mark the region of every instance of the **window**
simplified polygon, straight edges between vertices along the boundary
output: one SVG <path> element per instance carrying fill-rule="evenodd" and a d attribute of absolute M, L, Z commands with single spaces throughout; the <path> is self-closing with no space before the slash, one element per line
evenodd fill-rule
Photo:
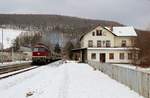
<path fill-rule="evenodd" d="M 124 53 L 120 53 L 120 59 L 123 60 L 124 58 Z"/>
<path fill-rule="evenodd" d="M 101 40 L 97 40 L 97 47 L 101 47 Z"/>
<path fill-rule="evenodd" d="M 135 45 L 135 39 L 131 39 L 131 42 L 134 47 Z"/>
<path fill-rule="evenodd" d="M 97 37 L 98 36 L 102 36 L 102 30 L 96 30 Z"/>
<path fill-rule="evenodd" d="M 132 53 L 128 53 L 128 59 L 131 60 L 132 58 Z"/>
<path fill-rule="evenodd" d="M 38 52 L 38 48 L 34 48 L 33 50 L 34 52 Z"/>
<path fill-rule="evenodd" d="M 126 47 L 126 40 L 122 40 L 122 44 L 121 45 L 122 47 Z"/>
<path fill-rule="evenodd" d="M 88 47 L 93 47 L 93 42 L 94 41 L 90 40 L 88 42 Z"/>
<path fill-rule="evenodd" d="M 106 41 L 103 41 L 103 47 L 107 46 L 106 45 Z"/>
<path fill-rule="evenodd" d="M 41 52 L 48 51 L 46 48 L 38 47 L 37 47 L 32 50 L 35 52 Z"/>
<path fill-rule="evenodd" d="M 107 40 L 106 43 L 106 47 L 110 47 L 111 46 L 110 41 L 111 40 Z"/>
<path fill-rule="evenodd" d="M 92 32 L 92 35 L 95 36 L 95 32 Z"/>
<path fill-rule="evenodd" d="M 44 52 L 48 50 L 44 48 L 39 48 L 39 51 Z"/>
<path fill-rule="evenodd" d="M 96 53 L 92 53 L 91 55 L 91 59 L 96 59 Z"/>
<path fill-rule="evenodd" d="M 109 58 L 110 60 L 114 59 L 114 53 L 109 53 Z"/>

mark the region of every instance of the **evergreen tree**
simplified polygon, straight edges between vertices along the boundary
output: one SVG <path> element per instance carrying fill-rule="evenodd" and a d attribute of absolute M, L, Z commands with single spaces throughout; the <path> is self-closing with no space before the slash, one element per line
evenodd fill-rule
<path fill-rule="evenodd" d="M 19 38 L 18 37 L 12 42 L 14 49 L 14 51 L 17 51 L 19 48 Z"/>
<path fill-rule="evenodd" d="M 80 48 L 81 44 L 80 46 L 80 40 L 76 40 L 78 41 L 75 43 L 75 48 Z"/>
<path fill-rule="evenodd" d="M 60 53 L 61 51 L 61 49 L 58 42 L 55 46 L 54 50 L 56 53 Z"/>
<path fill-rule="evenodd" d="M 72 51 L 72 50 L 74 47 L 73 43 L 70 41 L 68 41 L 65 46 L 64 48 L 70 60 L 71 59 L 72 59 L 73 54 Z"/>

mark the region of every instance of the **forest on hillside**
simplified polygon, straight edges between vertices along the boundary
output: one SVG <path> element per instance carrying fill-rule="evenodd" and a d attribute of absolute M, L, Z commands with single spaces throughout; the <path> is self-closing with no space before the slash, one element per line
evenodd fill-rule
<path fill-rule="evenodd" d="M 99 20 L 85 19 L 73 17 L 66 16 L 54 15 L 50 15 L 26 14 L 0 14 L 0 25 L 6 25 L 7 27 L 19 29 L 31 30 L 35 29 L 36 30 L 45 30 L 52 31 L 57 30 L 64 32 L 73 32 L 71 31 L 78 32 L 86 32 L 86 30 L 90 27 L 98 24 L 104 26 L 110 26 L 121 25 L 120 23 L 112 21 Z"/>

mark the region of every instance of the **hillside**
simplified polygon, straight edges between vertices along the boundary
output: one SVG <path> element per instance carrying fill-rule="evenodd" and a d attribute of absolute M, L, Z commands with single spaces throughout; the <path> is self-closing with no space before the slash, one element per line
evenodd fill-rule
<path fill-rule="evenodd" d="M 73 32 L 71 31 L 78 32 L 84 32 L 90 27 L 99 24 L 104 26 L 108 26 L 121 25 L 120 23 L 112 21 L 99 20 L 85 19 L 74 17 L 65 16 L 57 15 L 49 15 L 31 14 L 0 14 L 0 25 L 7 25 L 7 27 L 11 28 L 28 29 L 45 30 L 51 31 L 55 30 L 59 30 L 65 32 Z"/>

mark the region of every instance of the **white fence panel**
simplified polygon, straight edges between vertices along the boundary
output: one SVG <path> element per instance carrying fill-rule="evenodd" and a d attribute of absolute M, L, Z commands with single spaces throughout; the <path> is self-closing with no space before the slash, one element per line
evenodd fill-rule
<path fill-rule="evenodd" d="M 137 73 L 138 81 L 137 79 L 138 85 L 138 91 L 141 96 L 142 94 L 142 76 L 141 72 L 137 71 Z"/>
<path fill-rule="evenodd" d="M 142 95 L 146 97 L 147 98 L 148 98 L 148 92 L 149 94 L 148 87 L 148 74 L 142 72 Z"/>
<path fill-rule="evenodd" d="M 147 98 L 150 98 L 150 74 L 148 74 L 148 83 L 149 95 L 148 93 L 149 97 Z"/>
<path fill-rule="evenodd" d="M 98 62 L 89 61 L 88 63 L 94 68 L 100 70 L 104 73 L 107 74 L 107 75 L 121 83 L 126 85 L 133 90 L 146 98 L 150 98 L 150 74 L 148 73 L 142 72 L 135 69 L 132 69 L 128 68 L 115 65 L 107 64 L 101 64 Z"/>

